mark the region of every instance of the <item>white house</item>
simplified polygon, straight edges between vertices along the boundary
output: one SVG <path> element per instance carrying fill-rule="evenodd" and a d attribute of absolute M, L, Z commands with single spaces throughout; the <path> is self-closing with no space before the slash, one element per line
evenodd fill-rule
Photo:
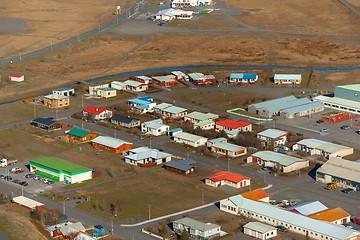
<path fill-rule="evenodd" d="M 197 111 L 190 113 L 184 116 L 184 121 L 189 121 L 195 124 L 202 121 L 208 120 L 212 120 L 214 121 L 219 118 L 219 115 L 214 114 L 210 113 L 206 113 L 196 112 Z"/>
<path fill-rule="evenodd" d="M 220 210 L 235 215 L 241 215 L 248 218 L 251 218 L 257 221 L 274 226 L 283 226 L 289 229 L 289 231 L 305 236 L 307 236 L 312 239 L 322 240 L 326 239 L 331 240 L 335 240 L 339 239 L 346 240 L 354 240 L 360 238 L 360 232 L 358 231 L 324 221 L 313 219 L 296 213 L 290 212 L 286 210 L 270 204 L 251 200 L 245 198 L 239 195 L 220 200 Z"/>
<path fill-rule="evenodd" d="M 221 227 L 218 225 L 210 223 L 205 223 L 195 220 L 186 217 L 172 222 L 174 232 L 180 235 L 185 230 L 186 230 L 191 238 L 195 239 L 201 239 L 206 240 L 214 238 L 220 237 L 221 233 Z"/>
<path fill-rule="evenodd" d="M 142 96 L 144 97 L 140 97 L 128 100 L 127 103 L 131 108 L 133 111 L 139 114 L 143 114 L 147 112 L 153 112 L 154 110 L 154 108 L 157 104 L 153 99 L 151 96 Z"/>
<path fill-rule="evenodd" d="M 126 89 L 126 84 L 124 84 L 124 82 L 117 81 L 113 81 L 113 83 L 112 81 L 110 87 L 117 90 L 121 91 Z"/>
<path fill-rule="evenodd" d="M 212 152 L 219 154 L 224 155 L 228 157 L 237 157 L 242 156 L 247 154 L 247 148 L 242 146 L 237 145 L 225 142 L 217 142 L 219 143 L 212 144 L 212 145 L 210 148 Z"/>
<path fill-rule="evenodd" d="M 249 222 L 243 226 L 243 230 L 244 234 L 260 239 L 264 240 L 272 238 L 276 236 L 277 236 L 277 230 L 275 227 L 267 225 L 263 223 L 257 222 Z"/>
<path fill-rule="evenodd" d="M 106 109 L 106 107 L 102 106 L 97 106 L 89 105 L 83 109 L 83 115 L 84 117 L 88 117 L 92 120 L 101 120 L 108 119 L 112 117 L 112 111 Z"/>
<path fill-rule="evenodd" d="M 93 84 L 89 86 L 89 94 L 92 95 L 96 95 L 96 90 L 98 89 L 105 88 L 109 88 L 109 84 L 107 83 L 101 83 L 97 84 Z"/>
<path fill-rule="evenodd" d="M 151 135 L 158 136 L 166 134 L 169 130 L 169 125 L 164 125 L 162 119 L 156 119 L 151 121 L 143 122 L 141 125 L 141 132 Z"/>
<path fill-rule="evenodd" d="M 115 97 L 117 94 L 116 89 L 111 88 L 107 87 L 108 88 L 98 88 L 93 90 L 94 95 L 99 97 L 106 98 Z"/>
<path fill-rule="evenodd" d="M 196 122 L 193 126 L 195 130 L 196 129 L 198 128 L 204 130 L 210 130 L 215 128 L 215 122 L 212 120 L 203 120 L 205 121 L 201 121 L 197 123 Z"/>
<path fill-rule="evenodd" d="M 260 139 L 261 142 L 263 146 L 271 146 L 275 147 L 284 145 L 286 142 L 288 133 L 284 131 L 275 129 L 267 129 L 257 134 L 257 138 Z"/>
<path fill-rule="evenodd" d="M 165 9 L 158 12 L 156 16 L 156 19 L 166 21 L 170 21 L 176 19 L 189 19 L 193 18 L 193 11 L 186 11 L 179 9 L 175 9 L 171 8 L 169 9 Z"/>
<path fill-rule="evenodd" d="M 221 138 L 212 139 L 207 141 L 207 147 L 209 148 L 213 145 L 217 143 L 221 143 L 219 142 L 226 143 L 227 141 L 227 139 L 223 137 L 219 137 Z"/>
<path fill-rule="evenodd" d="M 9 75 L 9 79 L 10 81 L 19 82 L 23 82 L 24 80 L 24 75 L 22 74 L 11 74 Z"/>
<path fill-rule="evenodd" d="M 175 142 L 182 144 L 184 144 L 189 145 L 193 147 L 197 147 L 205 145 L 208 139 L 204 137 L 188 133 L 184 132 L 179 132 L 175 134 L 174 134 L 173 138 Z"/>
<path fill-rule="evenodd" d="M 249 186 L 250 184 L 251 179 L 245 176 L 244 176 L 234 173 L 226 171 L 221 171 L 211 176 L 206 177 L 205 180 L 205 184 L 210 186 L 217 187 L 224 186 L 224 185 L 236 188 L 239 188 Z"/>
<path fill-rule="evenodd" d="M 129 164 L 142 167 L 146 167 L 153 166 L 168 162 L 172 160 L 172 155 L 168 153 L 162 152 L 156 149 L 152 149 L 145 147 L 140 147 L 135 149 L 129 150 L 128 155 L 125 157 L 124 161 Z"/>
<path fill-rule="evenodd" d="M 75 92 L 74 88 L 72 87 L 65 87 L 61 88 L 53 90 L 53 94 L 58 94 L 64 96 L 72 96 Z"/>
<path fill-rule="evenodd" d="M 301 74 L 275 74 L 273 80 L 275 84 L 290 84 L 297 85 L 301 83 L 302 78 Z"/>
<path fill-rule="evenodd" d="M 147 84 L 140 82 L 132 80 L 127 80 L 124 82 L 125 86 L 125 90 L 136 92 L 142 92 L 147 90 L 148 88 L 148 84 Z"/>
<path fill-rule="evenodd" d="M 155 108 L 154 106 L 154 111 L 159 114 L 162 115 L 163 118 L 170 118 L 174 119 L 183 118 L 187 113 L 188 109 L 180 107 L 178 107 L 168 103 L 160 103 L 162 104 L 158 104 Z"/>

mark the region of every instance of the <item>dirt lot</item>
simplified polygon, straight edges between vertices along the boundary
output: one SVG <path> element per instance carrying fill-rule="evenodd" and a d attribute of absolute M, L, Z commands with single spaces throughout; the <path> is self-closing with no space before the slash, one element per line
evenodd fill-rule
<path fill-rule="evenodd" d="M 299 33 L 316 34 L 350 34 L 359 33 L 360 27 L 357 22 L 358 22 L 359 16 L 353 13 L 346 7 L 337 1 L 321 0 L 316 1 L 306 0 L 281 1 L 281 0 L 270 1 L 264 0 L 247 0 L 243 1 L 235 0 L 226 0 L 233 7 L 240 8 L 246 10 L 245 15 L 238 17 L 238 18 L 248 24 L 265 29 Z M 281 6 L 281 11 L 279 11 L 279 6 Z"/>

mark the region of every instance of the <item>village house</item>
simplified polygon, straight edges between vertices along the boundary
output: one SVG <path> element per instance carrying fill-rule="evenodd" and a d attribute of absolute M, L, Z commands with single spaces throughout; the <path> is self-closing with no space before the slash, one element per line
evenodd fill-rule
<path fill-rule="evenodd" d="M 152 78 L 145 76 L 135 76 L 135 81 L 142 82 L 140 83 L 148 84 L 148 85 L 152 83 Z"/>
<path fill-rule="evenodd" d="M 174 128 L 168 131 L 167 135 L 171 137 L 173 137 L 176 133 L 184 131 L 183 130 L 183 129 L 179 127 L 175 128 Z"/>
<path fill-rule="evenodd" d="M 111 88 L 121 91 L 126 90 L 126 84 L 123 83 L 125 82 L 116 81 L 112 81 L 110 85 Z"/>
<path fill-rule="evenodd" d="M 92 140 L 91 139 L 92 146 L 97 149 L 101 149 L 106 150 L 110 152 L 117 153 L 122 153 L 130 150 L 131 149 L 133 144 L 125 141 L 107 136 L 99 136 Z"/>
<path fill-rule="evenodd" d="M 345 224 L 350 222 L 350 219 L 351 215 L 339 207 L 335 208 L 332 208 L 317 212 L 307 216 L 314 219 L 315 219 L 329 222 L 335 224 L 340 225 Z"/>
<path fill-rule="evenodd" d="M 210 148 L 212 152 L 219 154 L 224 155 L 228 157 L 237 157 L 242 156 L 247 154 L 247 148 L 242 146 L 237 145 L 225 142 L 217 142 L 219 143 L 212 144 L 212 145 Z"/>
<path fill-rule="evenodd" d="M 171 75 L 166 75 L 164 76 L 152 76 L 152 83 L 157 85 L 161 87 L 169 87 L 174 85 L 176 81 L 175 78 L 175 76 Z"/>
<path fill-rule="evenodd" d="M 150 120 L 152 121 L 143 122 L 141 125 L 141 132 L 146 134 L 151 135 L 158 136 L 166 134 L 169 130 L 169 125 L 167 125 L 163 124 L 163 120 L 161 119 Z"/>
<path fill-rule="evenodd" d="M 215 78 L 213 75 L 205 75 L 202 73 L 190 73 L 192 74 L 188 74 L 189 78 L 190 81 L 197 85 L 201 85 L 212 84 L 214 82 Z"/>
<path fill-rule="evenodd" d="M 275 152 L 271 151 L 260 151 L 253 154 L 249 157 L 247 158 L 247 162 L 254 162 L 264 167 L 269 167 L 280 170 L 281 172 L 286 173 L 300 170 L 304 168 L 309 167 L 309 160 L 293 157 L 288 155 Z"/>
<path fill-rule="evenodd" d="M 240 188 L 248 186 L 250 186 L 250 183 L 251 179 L 245 176 L 244 176 L 234 173 L 227 171 L 221 171 L 211 176 L 206 177 L 205 180 L 205 184 L 211 186 L 215 187 L 228 186 L 236 188 Z"/>
<path fill-rule="evenodd" d="M 85 107 L 82 112 L 83 112 L 83 117 L 88 119 L 91 120 L 101 120 L 108 119 L 112 117 L 112 111 L 106 109 L 106 107 L 102 106 L 94 106 L 90 105 L 86 107 Z"/>
<path fill-rule="evenodd" d="M 252 130 L 252 125 L 250 122 L 242 121 L 235 121 L 230 119 L 226 119 L 226 120 L 216 122 L 215 130 L 219 132 L 222 131 L 228 132 L 229 131 L 238 130 L 242 132 L 251 132 Z"/>
<path fill-rule="evenodd" d="M 105 98 L 115 97 L 117 94 L 116 89 L 108 87 L 106 88 L 98 88 L 94 90 L 95 96 Z"/>
<path fill-rule="evenodd" d="M 220 201 L 220 210 L 235 215 L 241 215 L 248 218 L 251 218 L 257 221 L 274 226 L 284 226 L 290 231 L 310 238 L 319 240 L 324 239 L 333 240 L 340 239 L 345 240 L 360 239 L 360 233 L 358 231 L 324 221 L 321 221 L 297 214 L 267 203 L 259 202 L 244 198 L 240 195 L 237 195 L 224 199 Z"/>
<path fill-rule="evenodd" d="M 172 71 L 171 74 L 174 75 L 176 80 L 182 80 L 189 81 L 188 76 L 188 75 L 180 71 Z"/>
<path fill-rule="evenodd" d="M 228 80 L 230 84 L 231 83 L 245 83 L 254 84 L 258 79 L 258 75 L 253 73 L 231 73 Z"/>
<path fill-rule="evenodd" d="M 206 146 L 210 149 L 212 145 L 216 144 L 217 143 L 226 143 L 227 141 L 227 139 L 223 137 L 219 137 L 221 138 L 217 138 L 210 140 L 207 141 Z"/>
<path fill-rule="evenodd" d="M 145 168 L 151 167 L 165 163 L 171 161 L 172 157 L 173 157 L 172 154 L 160 151 L 156 149 L 152 149 L 145 147 L 140 147 L 128 151 L 128 155 L 124 158 L 125 163 Z"/>
<path fill-rule="evenodd" d="M 38 118 L 34 118 L 36 119 L 31 120 L 30 125 L 31 125 L 37 128 L 43 129 L 49 131 L 57 130 L 61 128 L 61 124 L 52 117 L 43 117 L 45 118 L 40 117 Z"/>
<path fill-rule="evenodd" d="M 326 206 L 319 201 L 315 201 L 311 202 L 306 202 L 287 208 L 287 210 L 296 213 L 301 214 L 305 216 L 311 215 L 315 213 L 320 212 L 324 210 L 328 209 Z"/>
<path fill-rule="evenodd" d="M 195 130 L 196 129 L 198 128 L 204 130 L 210 130 L 215 128 L 215 122 L 212 120 L 203 120 L 205 121 L 201 121 L 197 123 L 196 122 L 193 126 Z"/>
<path fill-rule="evenodd" d="M 24 80 L 24 75 L 22 74 L 10 74 L 9 76 L 9 80 L 15 82 L 23 82 Z"/>
<path fill-rule="evenodd" d="M 178 132 L 180 133 L 176 133 L 173 137 L 174 142 L 187 145 L 194 147 L 205 146 L 208 139 L 204 137 L 188 133 L 184 132 Z"/>
<path fill-rule="evenodd" d="M 285 145 L 285 144 L 287 140 L 288 132 L 282 131 L 283 130 L 271 129 L 267 129 L 257 134 L 257 138 L 260 140 L 262 145 L 265 146 L 270 146 L 275 147 Z"/>
<path fill-rule="evenodd" d="M 89 95 L 96 95 L 96 91 L 99 89 L 104 88 L 109 88 L 109 84 L 107 83 L 99 83 L 97 84 L 93 84 L 89 86 Z"/>
<path fill-rule="evenodd" d="M 186 115 L 188 110 L 185 108 L 175 106 L 171 104 L 166 103 L 162 103 L 154 107 L 155 114 L 156 113 L 162 115 L 163 118 L 167 118 L 176 119 L 182 118 Z"/>
<path fill-rule="evenodd" d="M 196 112 L 197 111 L 190 113 L 184 116 L 184 121 L 189 121 L 194 124 L 195 124 L 202 121 L 209 120 L 215 121 L 216 120 L 219 118 L 219 115 L 214 114 L 210 113 L 206 113 Z"/>
<path fill-rule="evenodd" d="M 52 94 L 44 96 L 44 106 L 49 107 L 47 108 L 52 108 L 56 109 L 60 108 L 67 107 L 70 105 L 70 100 L 69 96 L 64 96 L 57 94 Z"/>
<path fill-rule="evenodd" d="M 244 234 L 260 239 L 264 240 L 272 238 L 276 236 L 277 236 L 277 230 L 275 227 L 267 225 L 263 223 L 257 222 L 249 222 L 243 226 L 243 230 Z"/>
<path fill-rule="evenodd" d="M 164 167 L 167 171 L 173 172 L 178 174 L 186 176 L 195 171 L 195 168 L 194 163 L 196 162 L 191 159 L 186 159 L 184 160 L 173 160 L 165 164 Z"/>
<path fill-rule="evenodd" d="M 151 96 L 142 96 L 144 97 L 140 97 L 132 99 L 127 100 L 127 104 L 131 107 L 131 110 L 138 114 L 143 114 L 149 112 L 153 112 L 154 110 L 154 108 L 157 104 L 153 99 Z"/>
<path fill-rule="evenodd" d="M 195 220 L 186 217 L 172 222 L 173 229 L 175 233 L 181 235 L 184 230 L 188 233 L 191 238 L 196 239 L 208 240 L 214 238 L 220 237 L 221 231 L 221 227 L 218 225 L 210 223 L 205 223 Z"/>
<path fill-rule="evenodd" d="M 72 237 L 80 232 L 83 233 L 87 232 L 86 231 L 85 227 L 83 226 L 81 222 L 74 223 L 70 222 L 64 222 L 66 223 L 62 223 L 55 225 L 47 227 L 46 228 L 50 233 L 53 238 L 60 239 L 72 239 Z"/>
<path fill-rule="evenodd" d="M 348 155 L 353 154 L 354 150 L 353 148 L 341 145 L 316 139 L 303 139 L 298 142 L 292 146 L 292 150 L 295 151 L 303 151 L 309 154 L 310 155 L 315 155 L 315 154 L 324 156 L 325 158 L 338 157 L 343 157 Z"/>
<path fill-rule="evenodd" d="M 280 85 L 283 84 L 290 84 L 297 85 L 301 83 L 302 78 L 301 74 L 275 74 L 273 78 L 273 82 Z"/>
<path fill-rule="evenodd" d="M 110 122 L 113 124 L 118 125 L 122 127 L 131 128 L 140 126 L 140 124 L 141 124 L 139 119 L 132 117 L 128 115 L 120 114 L 115 114 L 111 117 Z"/>
<path fill-rule="evenodd" d="M 254 190 L 246 192 L 242 194 L 241 195 L 245 198 L 256 201 L 262 202 L 269 203 L 270 199 L 270 195 L 265 191 L 261 188 L 259 188 Z"/>
<path fill-rule="evenodd" d="M 147 90 L 148 88 L 148 84 L 143 83 L 138 81 L 131 80 L 127 80 L 124 82 L 125 88 L 125 90 L 136 92 L 142 92 Z"/>
<path fill-rule="evenodd" d="M 97 134 L 84 130 L 76 128 L 72 128 L 72 129 L 66 132 L 66 137 L 68 142 L 77 143 L 84 143 L 92 140 L 97 137 Z"/>
<path fill-rule="evenodd" d="M 58 89 L 53 90 L 53 94 L 58 94 L 64 96 L 73 96 L 75 93 L 75 91 L 73 87 L 69 86 L 69 87 L 58 88 Z"/>

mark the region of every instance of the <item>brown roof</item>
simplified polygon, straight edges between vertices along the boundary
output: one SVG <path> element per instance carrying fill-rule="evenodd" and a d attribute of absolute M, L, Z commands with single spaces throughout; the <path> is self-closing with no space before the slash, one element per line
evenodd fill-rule
<path fill-rule="evenodd" d="M 333 222 L 337 220 L 345 218 L 350 216 L 350 214 L 346 212 L 342 209 L 339 207 L 337 208 L 332 208 L 321 211 L 310 215 L 308 217 L 318 220 L 321 220 L 329 222 Z"/>
<path fill-rule="evenodd" d="M 249 199 L 253 200 L 258 201 L 264 198 L 269 197 L 269 194 L 262 189 L 261 188 L 247 192 L 243 193 L 242 196 L 248 199 Z"/>

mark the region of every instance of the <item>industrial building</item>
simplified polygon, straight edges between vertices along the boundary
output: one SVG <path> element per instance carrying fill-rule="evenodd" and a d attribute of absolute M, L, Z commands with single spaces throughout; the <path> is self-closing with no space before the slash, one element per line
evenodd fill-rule
<path fill-rule="evenodd" d="M 353 148 L 337 144 L 324 141 L 316 139 L 303 139 L 298 142 L 292 146 L 292 150 L 295 151 L 303 151 L 309 154 L 310 155 L 321 155 L 327 158 L 336 157 L 341 157 L 353 154 Z"/>
<path fill-rule="evenodd" d="M 79 165 L 59 158 L 53 157 L 49 157 L 45 158 L 34 159 L 29 161 L 30 169 L 31 172 L 35 172 L 38 175 L 61 182 L 72 183 L 82 182 L 87 180 L 92 179 L 92 170 L 88 168 Z"/>

